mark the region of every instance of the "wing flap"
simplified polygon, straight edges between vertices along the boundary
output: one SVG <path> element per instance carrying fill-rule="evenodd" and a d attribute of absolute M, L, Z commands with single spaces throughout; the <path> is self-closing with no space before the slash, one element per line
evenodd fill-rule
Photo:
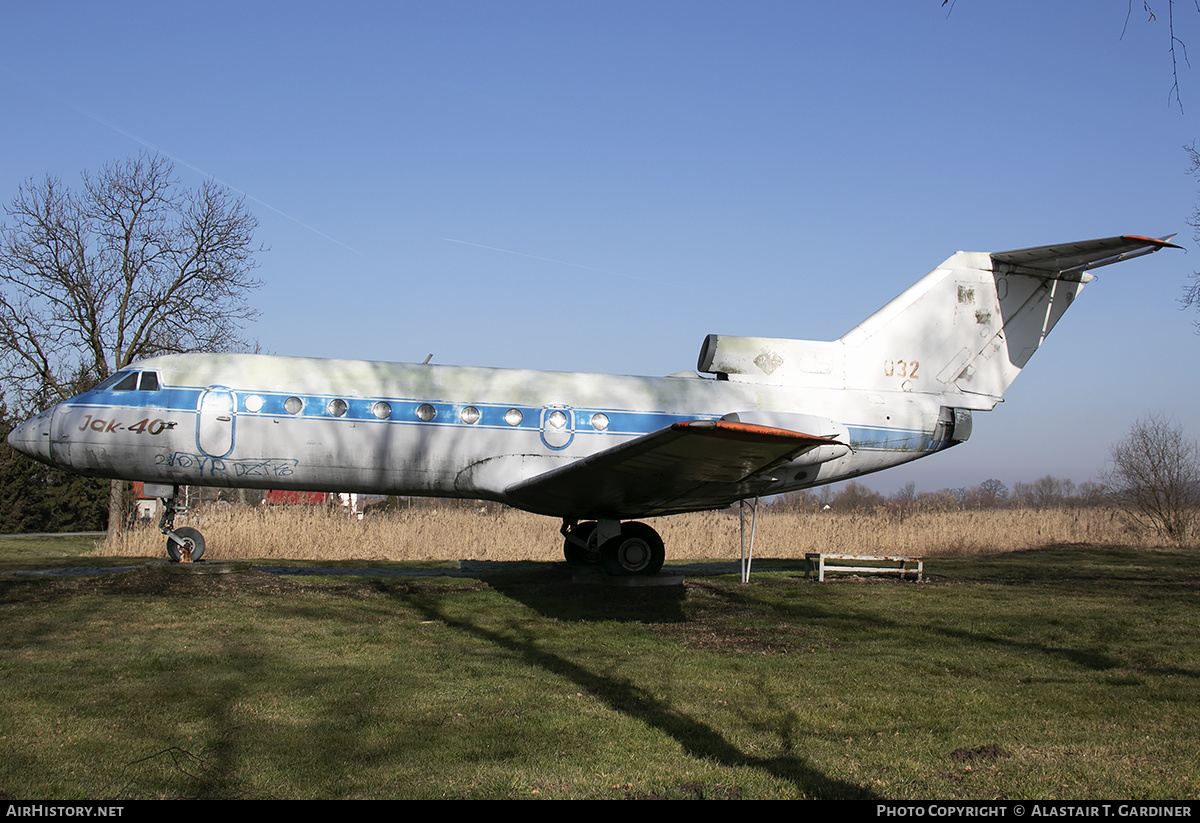
<path fill-rule="evenodd" d="M 843 445 L 831 439 L 766 426 L 719 420 L 701 420 L 680 422 L 508 487 L 504 496 L 520 507 L 560 516 L 628 518 L 725 506 L 738 498 L 753 495 L 756 476 L 818 447 Z"/>
<path fill-rule="evenodd" d="M 1053 276 L 1058 279 L 1079 281 L 1088 270 L 1149 254 L 1164 248 L 1181 248 L 1169 241 L 1176 235 L 1172 234 L 1161 238 L 1156 238 L 1128 235 L 1092 240 L 992 253 L 993 264 L 1004 264 L 1019 272 Z"/>

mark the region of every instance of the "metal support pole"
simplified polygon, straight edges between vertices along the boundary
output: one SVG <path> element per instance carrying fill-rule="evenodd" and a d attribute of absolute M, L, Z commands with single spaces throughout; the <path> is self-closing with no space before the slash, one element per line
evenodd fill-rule
<path fill-rule="evenodd" d="M 741 548 L 741 583 L 748 583 L 750 574 L 756 525 L 759 498 L 757 496 L 751 505 L 752 517 L 749 548 L 747 550 L 744 518 L 747 502 L 744 498 L 740 502 L 740 526 Z"/>

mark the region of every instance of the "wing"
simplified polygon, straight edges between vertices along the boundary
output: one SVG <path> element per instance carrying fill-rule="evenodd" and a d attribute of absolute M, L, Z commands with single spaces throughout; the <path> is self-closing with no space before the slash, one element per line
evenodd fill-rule
<path fill-rule="evenodd" d="M 1086 241 L 992 253 L 993 263 L 1006 264 L 1018 272 L 1078 281 L 1087 270 L 1152 253 L 1162 248 L 1182 248 L 1169 242 L 1175 235 L 1171 234 L 1160 239 L 1129 235 Z M 1002 268 L 997 265 L 996 272 Z"/>
<path fill-rule="evenodd" d="M 835 440 L 766 426 L 718 420 L 684 421 L 597 453 L 565 466 L 508 486 L 504 496 L 518 507 L 555 516 L 623 519 L 723 507 L 743 497 L 750 497 L 773 480 L 764 473 L 820 446 L 844 446 Z"/>

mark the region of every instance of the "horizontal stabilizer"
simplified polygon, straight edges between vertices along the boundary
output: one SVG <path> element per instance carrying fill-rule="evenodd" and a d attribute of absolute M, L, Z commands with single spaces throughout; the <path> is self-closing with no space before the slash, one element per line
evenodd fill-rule
<path fill-rule="evenodd" d="M 726 421 L 696 420 L 672 425 L 508 487 L 504 495 L 515 504 L 533 511 L 568 512 L 579 518 L 624 518 L 722 507 L 742 497 L 754 496 L 757 476 L 817 447 L 842 445 L 827 438 L 759 425 Z"/>
<path fill-rule="evenodd" d="M 1171 234 L 1160 239 L 1129 235 L 1001 252 L 991 253 L 994 264 L 1005 264 L 1017 272 L 1054 276 L 1058 279 L 1078 280 L 1080 274 L 1088 270 L 1149 254 L 1164 248 L 1182 248 L 1169 242 L 1175 235 Z M 996 265 L 997 274 L 1001 271 L 1002 265 Z"/>

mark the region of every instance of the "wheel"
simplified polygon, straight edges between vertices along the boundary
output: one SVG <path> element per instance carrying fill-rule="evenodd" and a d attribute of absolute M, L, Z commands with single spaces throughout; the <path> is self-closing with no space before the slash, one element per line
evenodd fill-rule
<path fill-rule="evenodd" d="M 600 548 L 600 561 L 605 572 L 612 576 L 633 575 L 653 575 L 659 572 L 665 560 L 665 549 L 662 539 L 655 530 L 643 523 L 637 522 L 629 522 L 622 525 L 620 535 L 604 543 Z"/>
<path fill-rule="evenodd" d="M 563 548 L 565 559 L 569 565 L 588 565 L 597 563 L 600 558 L 595 535 L 598 524 L 594 521 L 586 521 L 578 524 L 570 530 L 570 537 L 565 539 Z M 572 538 L 576 538 L 587 543 L 586 547 L 578 545 Z"/>
<path fill-rule="evenodd" d="M 185 551 L 190 553 L 190 562 L 200 561 L 205 549 L 205 542 L 201 532 L 188 526 L 174 530 L 174 535 L 183 540 L 183 546 L 177 543 L 168 536 L 166 545 L 167 553 L 173 562 L 180 562 Z"/>

